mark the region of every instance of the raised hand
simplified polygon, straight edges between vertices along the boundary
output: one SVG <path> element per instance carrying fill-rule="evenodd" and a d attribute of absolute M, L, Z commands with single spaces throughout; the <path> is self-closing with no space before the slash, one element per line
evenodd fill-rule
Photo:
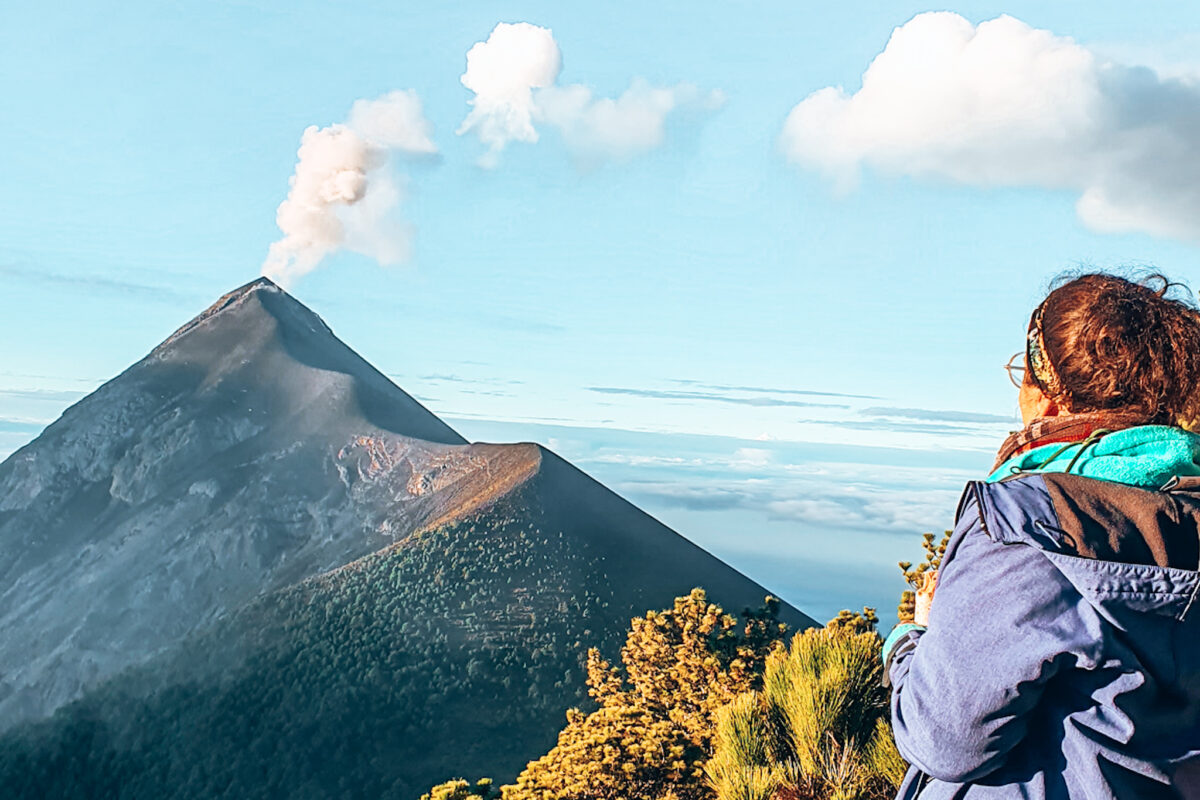
<path fill-rule="evenodd" d="M 935 569 L 927 571 L 923 574 L 923 581 L 916 593 L 915 603 L 914 622 L 919 625 L 928 626 L 929 613 L 938 580 L 938 571 Z"/>

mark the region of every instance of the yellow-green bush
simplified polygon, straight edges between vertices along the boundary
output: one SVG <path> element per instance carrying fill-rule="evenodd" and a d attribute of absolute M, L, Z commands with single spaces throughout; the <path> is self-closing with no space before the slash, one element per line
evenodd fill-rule
<path fill-rule="evenodd" d="M 636 618 L 621 654 L 623 670 L 609 664 L 594 649 L 588 656 L 588 686 L 600 708 L 589 714 L 573 709 L 555 747 L 547 755 L 530 763 L 514 785 L 502 787 L 504 800 L 607 800 L 652 798 L 658 800 L 706 800 L 713 796 L 703 780 L 703 765 L 711 755 L 716 713 L 741 693 L 758 687 L 768 653 L 781 648 L 786 628 L 774 619 L 779 603 L 770 597 L 765 611 L 746 615 L 742 623 L 708 601 L 704 592 L 696 588 L 689 596 L 678 598 L 672 609 Z"/>
<path fill-rule="evenodd" d="M 588 687 L 599 708 L 589 714 L 572 708 L 553 750 L 527 765 L 514 785 L 501 787 L 502 800 L 882 800 L 893 797 L 906 769 L 891 737 L 874 611 L 843 612 L 825 627 L 798 633 L 785 648 L 786 628 L 776 621 L 777 603 L 770 600 L 765 610 L 749 614 L 740 622 L 709 602 L 700 589 L 676 600 L 673 608 L 634 619 L 617 668 L 592 649 L 588 659 Z M 437 786 L 424 800 L 471 800 L 465 780 Z"/>
<path fill-rule="evenodd" d="M 823 629 L 805 631 L 794 636 L 789 649 L 772 653 L 767 659 L 762 690 L 741 695 L 722 710 L 717 718 L 716 749 L 706 768 L 708 782 L 720 800 L 880 800 L 893 797 L 906 768 L 895 747 L 888 724 L 887 693 L 881 684 L 882 668 L 873 612 L 856 616 L 845 612 Z"/>
<path fill-rule="evenodd" d="M 482 778 L 473 787 L 466 780 L 456 779 L 433 787 L 430 793 L 422 795 L 420 800 L 480 800 L 493 800 L 500 797 L 499 791 L 493 784 L 492 779 Z"/>

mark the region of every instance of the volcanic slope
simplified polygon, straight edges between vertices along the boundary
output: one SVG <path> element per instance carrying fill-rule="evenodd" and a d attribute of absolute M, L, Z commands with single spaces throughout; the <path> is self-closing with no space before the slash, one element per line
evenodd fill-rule
<path fill-rule="evenodd" d="M 564 709 L 582 699 L 582 654 L 590 644 L 614 649 L 631 616 L 664 606 L 697 584 L 732 611 L 761 604 L 766 591 L 539 446 L 469 444 L 334 337 L 317 316 L 267 280 L 259 280 L 225 296 L 131 368 L 71 408 L 40 437 L 0 465 L 0 720 L 35 720 L 74 700 L 49 721 L 13 728 L 0 750 L 0 780 L 21 777 L 28 796 L 107 792 L 94 781 L 115 781 L 119 796 L 193 796 L 237 790 L 243 796 L 332 796 L 348 791 L 407 796 L 456 766 L 509 776 L 552 743 Z M 799 626 L 812 621 L 785 605 L 780 617 Z M 67 781 L 57 791 L 38 776 Z"/>
<path fill-rule="evenodd" d="M 0 465 L 0 721 L 43 716 L 93 683 L 139 661 L 258 595 L 348 563 L 442 518 L 452 518 L 511 489 L 535 471 L 540 457 L 535 447 L 471 445 L 338 340 L 316 315 L 265 279 L 226 295 L 126 371 L 66 411 L 35 440 Z"/>

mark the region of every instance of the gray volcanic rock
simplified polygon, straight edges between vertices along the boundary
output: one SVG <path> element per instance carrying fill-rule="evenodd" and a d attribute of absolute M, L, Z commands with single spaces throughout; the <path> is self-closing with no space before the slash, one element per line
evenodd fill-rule
<path fill-rule="evenodd" d="M 319 578 L 337 584 L 347 565 L 396 548 L 420 552 L 420 535 L 471 518 L 470 530 L 515 530 L 516 521 L 561 540 L 562 562 L 554 592 L 517 571 L 496 578 L 516 597 L 538 596 L 554 614 L 567 614 L 574 597 L 609 598 L 594 612 L 593 635 L 620 636 L 632 614 L 670 606 L 673 598 L 699 585 L 731 610 L 761 604 L 765 590 L 536 444 L 470 444 L 338 340 L 319 318 L 268 280 L 261 279 L 228 294 L 137 363 L 72 407 L 34 441 L 0 464 L 0 728 L 45 716 L 130 667 L 168 663 L 182 644 L 263 597 Z M 442 591 L 443 569 L 417 576 L 405 603 Z M 488 547 L 514 544 L 495 532 L 464 550 L 487 563 Z M 493 648 L 498 631 L 487 629 L 461 646 Z M 779 618 L 796 626 L 812 621 L 785 604 Z M 521 661 L 526 641 L 504 639 L 507 657 Z M 552 736 L 554 723 L 542 721 L 521 735 Z M 397 600 L 399 590 L 371 587 L 381 604 Z M 414 640 L 393 645 L 415 651 L 429 644 Z M 234 625 L 248 649 L 256 637 Z M 568 694 L 583 682 L 575 676 L 561 689 Z M 428 616 L 428 608 L 412 606 L 413 615 Z"/>
<path fill-rule="evenodd" d="M 261 594 L 357 559 L 447 515 L 484 502 L 528 473 L 538 459 L 534 447 L 471 445 L 339 341 L 316 315 L 264 278 L 226 295 L 130 368 L 69 409 L 38 438 L 0 465 L 0 724 L 44 715 L 98 681 L 146 659 L 201 625 Z"/>

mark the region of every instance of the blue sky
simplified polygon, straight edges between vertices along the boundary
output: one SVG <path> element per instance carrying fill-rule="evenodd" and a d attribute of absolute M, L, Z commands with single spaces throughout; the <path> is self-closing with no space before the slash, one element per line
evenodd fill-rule
<path fill-rule="evenodd" d="M 72 401 L 122 370 L 222 293 L 259 275 L 306 127 L 346 122 L 353 102 L 413 89 L 437 156 L 411 160 L 392 150 L 385 170 L 405 197 L 381 225 L 404 233 L 410 257 L 386 268 L 358 252 L 336 251 L 289 287 L 355 349 L 471 439 L 541 441 L 815 615 L 867 602 L 891 609 L 893 561 L 916 548 L 920 530 L 947 526 L 961 482 L 983 472 L 1016 415 L 1015 393 L 999 367 L 1021 344 L 1025 319 L 1053 277 L 1065 269 L 1149 264 L 1200 288 L 1196 232 L 1188 228 L 1189 199 L 1171 178 L 1195 169 L 1192 76 L 1199 73 L 1200 9 L 1173 3 L 962 3 L 951 8 L 973 26 L 1005 14 L 1075 44 L 993 26 L 1000 54 L 954 80 L 907 71 L 900 53 L 876 74 L 900 87 L 868 98 L 862 74 L 902 25 L 919 47 L 954 38 L 953 19 L 905 25 L 932 7 L 909 3 L 562 4 L 558 3 L 355 4 L 218 2 L 167 4 L 131 2 L 107 9 L 79 2 L 0 11 L 0 162 L 7 191 L 0 193 L 0 457 L 30 439 Z M 511 141 L 488 167 L 477 132 L 456 133 L 480 96 L 462 84 L 468 50 L 504 21 L 548 28 L 562 57 L 555 87 L 586 86 L 595 98 L 618 98 L 636 78 L 663 90 L 687 83 L 699 94 L 665 115 L 662 140 L 629 152 L 580 148 L 592 116 L 554 123 L 544 88 L 537 142 Z M 806 118 L 803 137 L 784 135 L 791 110 L 825 87 L 843 87 L 849 102 Z M 1129 115 L 1151 117 L 1167 137 L 1148 139 Z"/>

